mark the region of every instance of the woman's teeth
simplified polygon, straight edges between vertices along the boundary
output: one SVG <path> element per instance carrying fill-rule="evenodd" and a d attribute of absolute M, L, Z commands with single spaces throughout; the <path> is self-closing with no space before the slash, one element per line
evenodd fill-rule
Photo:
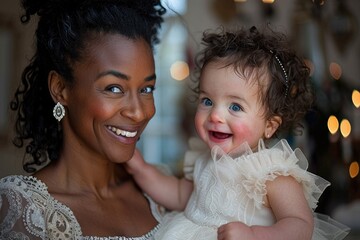
<path fill-rule="evenodd" d="M 116 135 L 121 136 L 119 135 L 126 137 L 135 137 L 137 133 L 137 131 L 133 132 L 131 132 L 123 130 L 110 126 L 108 126 L 108 129 L 115 133 Z"/>

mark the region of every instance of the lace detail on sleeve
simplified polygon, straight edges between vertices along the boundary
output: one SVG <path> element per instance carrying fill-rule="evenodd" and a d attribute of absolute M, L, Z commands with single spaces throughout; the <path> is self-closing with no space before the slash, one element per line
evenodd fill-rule
<path fill-rule="evenodd" d="M 153 239 L 153 234 L 158 230 L 159 224 L 148 233 L 139 237 L 112 236 L 110 237 L 82 236 L 81 228 L 72 211 L 65 205 L 55 199 L 48 194 L 47 186 L 39 180 L 31 176 L 19 176 L 10 176 L 0 179 L 0 239 L 13 240 L 48 240 L 63 239 L 84 240 L 88 239 L 107 240 L 134 240 Z M 161 223 L 162 215 L 161 208 L 150 199 L 149 200 L 151 209 L 154 216 Z"/>
<path fill-rule="evenodd" d="M 1 207 L 0 213 L 1 217 L 0 239 L 74 239 L 78 236 L 81 236 L 81 229 L 70 209 L 53 198 L 48 193 L 46 185 L 32 176 L 10 176 L 2 179 L 0 183 Z M 12 236 L 18 236 L 15 238 Z"/>
<path fill-rule="evenodd" d="M 42 217 L 38 215 L 39 213 L 38 211 L 32 212 L 29 208 L 28 200 L 29 192 L 25 184 L 21 180 L 21 179 L 15 176 L 11 176 L 1 179 L 0 184 L 0 239 L 44 239 L 44 231 L 45 227 L 44 222 Z M 33 228 L 37 230 L 31 233 L 30 232 L 31 230 L 27 221 L 33 222 Z"/>

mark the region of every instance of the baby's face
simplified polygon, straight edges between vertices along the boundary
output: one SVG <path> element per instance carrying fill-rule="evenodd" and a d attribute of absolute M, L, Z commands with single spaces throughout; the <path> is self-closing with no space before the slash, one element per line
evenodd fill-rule
<path fill-rule="evenodd" d="M 232 66 L 224 67 L 218 62 L 211 62 L 204 67 L 200 79 L 200 88 L 199 101 L 195 118 L 195 124 L 198 134 L 203 141 L 211 148 L 215 145 L 219 146 L 227 153 L 233 150 L 241 144 L 246 141 L 252 149 L 257 149 L 259 139 L 263 138 L 267 126 L 267 122 L 264 116 L 265 109 L 259 100 L 260 89 L 257 83 L 253 78 L 247 81 L 236 73 Z"/>

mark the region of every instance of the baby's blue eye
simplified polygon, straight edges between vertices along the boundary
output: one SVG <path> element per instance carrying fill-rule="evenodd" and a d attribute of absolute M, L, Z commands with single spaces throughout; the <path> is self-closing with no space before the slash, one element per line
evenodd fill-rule
<path fill-rule="evenodd" d="M 201 101 L 202 104 L 206 106 L 212 106 L 212 101 L 211 100 L 207 98 L 203 98 Z"/>
<path fill-rule="evenodd" d="M 153 86 L 148 86 L 144 88 L 141 90 L 141 93 L 153 93 L 153 92 L 155 89 L 155 87 Z"/>
<path fill-rule="evenodd" d="M 229 108 L 233 111 L 236 112 L 243 110 L 242 109 L 240 105 L 236 104 L 231 104 Z"/>

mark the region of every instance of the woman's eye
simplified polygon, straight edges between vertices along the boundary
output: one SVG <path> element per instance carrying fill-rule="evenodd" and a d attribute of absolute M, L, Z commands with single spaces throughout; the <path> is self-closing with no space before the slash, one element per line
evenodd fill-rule
<path fill-rule="evenodd" d="M 231 104 L 229 108 L 233 111 L 235 112 L 242 111 L 242 107 L 240 105 L 236 104 Z"/>
<path fill-rule="evenodd" d="M 201 101 L 202 104 L 206 106 L 212 106 L 212 101 L 211 100 L 207 98 L 203 98 Z"/>
<path fill-rule="evenodd" d="M 147 93 L 145 94 L 152 93 L 153 93 L 155 89 L 155 87 L 153 86 L 148 86 L 146 87 L 142 89 L 141 88 L 141 93 Z"/>
<path fill-rule="evenodd" d="M 122 91 L 120 87 L 116 86 L 111 86 L 107 88 L 107 90 L 112 92 L 113 93 L 121 93 Z"/>

